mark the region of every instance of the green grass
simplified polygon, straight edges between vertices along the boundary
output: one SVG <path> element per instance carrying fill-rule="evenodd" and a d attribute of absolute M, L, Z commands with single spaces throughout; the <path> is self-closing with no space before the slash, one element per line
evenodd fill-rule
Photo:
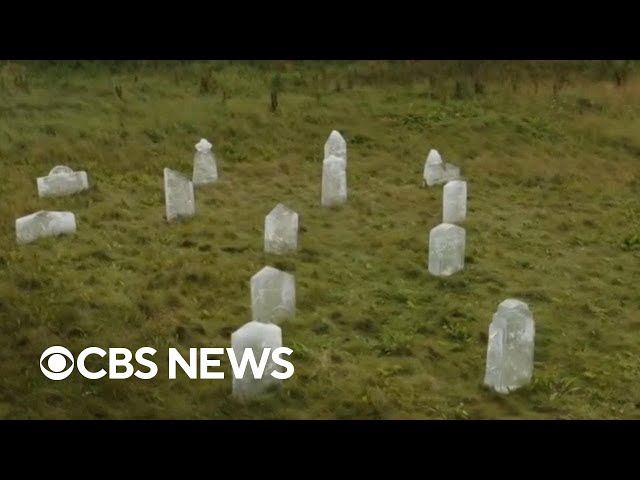
<path fill-rule="evenodd" d="M 40 65 L 27 62 L 24 73 L 3 69 L 0 91 L 0 418 L 192 418 L 329 419 L 640 418 L 640 87 L 633 77 L 620 88 L 591 74 L 583 62 L 559 89 L 553 64 L 530 78 L 502 65 L 449 77 L 441 70 L 381 62 L 137 63 L 76 63 Z M 167 380 L 167 347 L 228 347 L 231 333 L 250 319 L 249 278 L 267 264 L 296 274 L 297 320 L 283 325 L 284 344 L 294 350 L 295 375 L 276 392 L 242 404 L 230 397 L 231 380 Z M 536 322 L 536 363 L 532 384 L 504 398 L 482 387 L 488 326 L 500 301 L 513 296 L 528 302 Z M 422 169 L 430 147 L 460 167 L 469 184 L 466 270 L 446 279 L 431 277 L 426 268 L 428 231 L 441 221 L 441 188 L 421 188 Z M 85 380 L 76 372 L 60 383 L 43 377 L 37 362 L 46 347 L 60 344 L 77 354 L 85 347 L 155 347 L 160 371 L 154 380 Z M 163 167 L 191 173 L 195 143 L 203 136 L 214 144 L 221 181 L 196 190 L 197 215 L 172 225 L 164 221 Z M 319 206 L 323 143 L 333 128 L 343 131 L 349 145 L 348 202 L 342 209 L 326 209 Z M 282 258 L 263 254 L 263 217 L 280 201 L 300 212 L 300 252 Z M 17 246 L 14 219 L 41 209 L 74 211 L 78 219 L 78 234 Z M 38 199 L 35 180 L 59 163 L 88 172 L 92 189 L 70 198 Z M 268 111 L 275 72 L 282 74 L 277 113 Z M 475 94 L 472 75 L 479 75 L 485 93 Z M 456 77 L 470 88 L 455 87 Z"/>

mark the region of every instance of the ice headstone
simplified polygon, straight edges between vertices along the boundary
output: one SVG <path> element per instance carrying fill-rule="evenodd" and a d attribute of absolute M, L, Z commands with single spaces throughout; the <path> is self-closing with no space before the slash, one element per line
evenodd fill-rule
<path fill-rule="evenodd" d="M 260 378 L 255 378 L 250 362 L 245 370 L 242 378 L 238 378 L 232 373 L 232 396 L 239 398 L 246 398 L 264 393 L 279 385 L 283 381 L 273 377 L 271 373 L 279 370 L 272 359 L 271 353 L 274 349 L 282 347 L 282 337 L 281 328 L 276 325 L 250 321 L 231 334 L 231 347 L 238 363 L 241 362 L 247 348 L 252 349 L 254 357 L 259 367 L 261 363 L 262 355 L 266 355 L 265 349 L 269 348 L 268 355 L 268 360 Z"/>
<path fill-rule="evenodd" d="M 194 185 L 197 186 L 216 182 L 218 178 L 217 164 L 216 159 L 212 151 L 212 144 L 205 139 L 202 139 L 195 145 L 196 151 L 194 158 L 194 163 L 192 180 Z"/>
<path fill-rule="evenodd" d="M 68 174 L 73 173 L 73 169 L 67 166 L 62 165 L 58 165 L 53 168 L 49 173 L 49 175 L 66 174 Z"/>
<path fill-rule="evenodd" d="M 347 199 L 347 183 L 345 163 L 342 158 L 331 155 L 323 161 L 322 187 L 321 198 L 321 204 L 324 206 L 336 206 L 344 204 Z"/>
<path fill-rule="evenodd" d="M 535 325 L 532 314 L 527 304 L 515 299 L 507 299 L 500 304 L 490 324 L 486 362 L 486 370 L 484 384 L 505 395 L 523 386 L 530 381 L 533 373 Z"/>
<path fill-rule="evenodd" d="M 441 156 L 437 150 L 431 149 L 427 157 L 424 168 L 423 178 L 427 186 L 431 186 L 442 182 L 444 178 L 444 165 Z"/>
<path fill-rule="evenodd" d="M 76 233 L 76 221 L 75 216 L 72 212 L 46 211 L 43 210 L 17 219 L 15 223 L 17 241 L 20 245 L 32 242 L 39 238 Z"/>
<path fill-rule="evenodd" d="M 428 268 L 430 273 L 436 276 L 449 276 L 463 269 L 464 267 L 465 243 L 465 229 L 456 225 L 446 223 L 442 223 L 431 230 L 429 237 L 429 249 Z"/>
<path fill-rule="evenodd" d="M 170 222 L 181 217 L 192 217 L 195 213 L 194 187 L 192 181 L 180 173 L 165 167 L 164 172 L 164 183 L 166 211 L 166 219 Z"/>
<path fill-rule="evenodd" d="M 430 186 L 442 184 L 452 180 L 456 180 L 460 178 L 460 168 L 451 163 L 444 162 L 439 152 L 435 149 L 431 149 L 426 160 L 423 173 L 423 184 Z"/>
<path fill-rule="evenodd" d="M 347 147 L 346 142 L 342 135 L 337 131 L 333 130 L 329 136 L 324 146 L 324 157 L 325 159 L 331 156 L 335 156 L 343 159 L 345 163 L 345 168 L 347 163 Z"/>
<path fill-rule="evenodd" d="M 443 223 L 450 223 L 452 224 L 464 222 L 466 218 L 467 196 L 467 182 L 460 180 L 452 180 L 445 184 L 443 191 Z"/>
<path fill-rule="evenodd" d="M 264 249 L 266 253 L 281 254 L 297 250 L 298 225 L 298 214 L 294 211 L 281 203 L 279 202 L 265 218 Z"/>
<path fill-rule="evenodd" d="M 251 278 L 250 284 L 252 307 L 252 320 L 258 322 L 279 324 L 285 320 L 294 318 L 296 298 L 295 291 L 295 280 L 293 275 L 279 270 L 270 266 L 266 266 Z"/>
<path fill-rule="evenodd" d="M 451 163 L 446 162 L 444 165 L 444 181 L 446 182 L 459 179 L 460 177 L 460 168 Z"/>
<path fill-rule="evenodd" d="M 88 177 L 86 172 L 82 171 L 75 172 L 69 167 L 61 165 L 54 167 L 47 176 L 37 178 L 37 184 L 38 194 L 40 198 L 49 197 L 54 197 L 70 195 L 80 192 L 89 188 Z"/>

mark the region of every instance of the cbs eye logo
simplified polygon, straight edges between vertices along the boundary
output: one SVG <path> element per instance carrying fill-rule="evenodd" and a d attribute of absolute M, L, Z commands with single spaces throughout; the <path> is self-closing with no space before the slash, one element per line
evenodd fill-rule
<path fill-rule="evenodd" d="M 74 366 L 74 358 L 69 350 L 61 346 L 53 346 L 46 349 L 42 354 L 40 358 L 40 367 L 43 374 L 48 378 L 52 380 L 62 380 L 68 377 L 72 373 Z M 70 362 L 70 366 L 66 367 L 68 361 Z"/>

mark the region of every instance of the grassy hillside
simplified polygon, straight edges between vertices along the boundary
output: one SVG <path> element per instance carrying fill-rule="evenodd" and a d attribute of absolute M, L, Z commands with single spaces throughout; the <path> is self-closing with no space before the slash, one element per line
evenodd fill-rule
<path fill-rule="evenodd" d="M 117 63 L 5 64 L 0 80 L 0 418 L 254 418 L 333 419 L 640 418 L 640 85 L 632 75 L 617 83 L 607 64 L 499 63 L 467 66 L 458 63 L 312 62 Z M 166 349 L 229 346 L 231 332 L 250 319 L 249 278 L 267 264 L 296 274 L 297 320 L 283 325 L 284 344 L 294 350 L 295 373 L 279 392 L 245 403 L 230 398 L 230 380 L 167 380 Z M 533 383 L 505 398 L 482 387 L 488 326 L 499 303 L 510 296 L 527 301 L 536 319 L 536 362 Z M 469 187 L 466 270 L 447 279 L 431 277 L 426 268 L 428 231 L 441 222 L 441 187 L 421 188 L 422 169 L 430 147 L 460 167 Z M 86 347 L 157 347 L 160 372 L 154 380 L 85 380 L 76 372 L 61 383 L 45 379 L 38 366 L 40 355 L 49 345 L 64 345 L 76 354 Z M 203 136 L 213 143 L 218 160 L 220 183 L 196 190 L 196 217 L 174 224 L 165 223 L 162 169 L 167 166 L 190 175 L 195 144 Z M 320 175 L 324 141 L 333 128 L 343 132 L 349 147 L 349 204 L 339 209 L 320 208 Z M 17 246 L 14 219 L 41 209 L 73 211 L 78 217 L 78 234 Z M 264 216 L 280 201 L 300 212 L 300 252 L 283 258 L 262 253 Z M 64 199 L 38 199 L 35 180 L 59 163 L 88 172 L 92 190 Z M 270 112 L 270 92 L 278 91 L 278 110 Z"/>

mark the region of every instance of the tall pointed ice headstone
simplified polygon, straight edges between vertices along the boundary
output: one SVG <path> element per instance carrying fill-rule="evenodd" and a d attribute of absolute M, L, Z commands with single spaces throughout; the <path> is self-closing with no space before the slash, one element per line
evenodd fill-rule
<path fill-rule="evenodd" d="M 347 163 L 347 145 L 345 140 L 341 134 L 337 131 L 333 130 L 325 143 L 324 148 L 324 157 L 325 159 L 331 156 L 335 156 L 344 159 L 345 167 Z"/>
<path fill-rule="evenodd" d="M 336 206 L 344 204 L 347 199 L 347 183 L 345 163 L 343 159 L 332 155 L 324 159 L 323 164 L 321 202 L 322 206 Z"/>
<path fill-rule="evenodd" d="M 295 318 L 295 313 L 296 296 L 295 291 L 295 280 L 294 276 L 290 274 L 269 266 L 266 266 L 251 278 L 250 284 L 252 307 L 252 320 L 258 322 L 279 324 L 285 320 Z"/>
<path fill-rule="evenodd" d="M 165 206 L 166 206 L 166 219 L 170 222 L 182 217 L 192 217 L 195 213 L 195 208 L 194 187 L 192 181 L 180 173 L 165 167 L 164 172 Z"/>
<path fill-rule="evenodd" d="M 500 304 L 497 311 L 493 316 L 489 329 L 489 333 L 484 383 L 499 393 L 506 394 L 523 386 L 531 380 L 533 374 L 535 325 L 532 314 L 527 304 L 515 299 L 507 299 Z"/>
<path fill-rule="evenodd" d="M 452 180 L 445 184 L 443 191 L 443 223 L 450 223 L 452 224 L 464 222 L 466 218 L 467 198 L 467 182 L 460 180 Z"/>
<path fill-rule="evenodd" d="M 197 186 L 216 182 L 218 178 L 217 164 L 216 159 L 212 151 L 212 144 L 203 138 L 195 145 L 196 151 L 194 158 L 194 163 L 192 180 L 194 185 Z"/>
<path fill-rule="evenodd" d="M 442 182 L 444 178 L 444 165 L 441 156 L 437 150 L 431 148 L 425 162 L 423 175 L 423 179 L 427 186 L 431 186 Z"/>
<path fill-rule="evenodd" d="M 37 178 L 37 184 L 38 194 L 40 198 L 49 197 L 54 197 L 70 195 L 89 189 L 88 177 L 86 172 L 82 171 L 75 172 L 70 168 L 59 164 L 50 171 L 48 176 Z"/>
<path fill-rule="evenodd" d="M 463 269 L 464 263 L 466 233 L 464 228 L 452 224 L 442 223 L 431 230 L 429 237 L 429 248 L 428 269 L 431 274 L 437 276 L 449 276 Z"/>
<path fill-rule="evenodd" d="M 448 162 L 444 162 L 439 152 L 435 149 L 431 149 L 425 162 L 423 174 L 423 184 L 428 186 L 439 185 L 449 181 L 459 179 L 460 175 L 460 168 Z"/>
<path fill-rule="evenodd" d="M 76 222 L 75 215 L 70 212 L 48 211 L 43 210 L 30 215 L 19 218 L 15 221 L 16 235 L 16 239 L 19 244 L 24 244 L 32 242 L 40 238 L 55 236 L 66 234 L 71 234 L 76 232 Z"/>
<path fill-rule="evenodd" d="M 268 358 L 264 369 L 260 378 L 255 378 L 250 362 L 245 370 L 242 378 L 238 378 L 232 373 L 232 395 L 237 398 L 246 398 L 261 394 L 279 385 L 282 381 L 273 377 L 271 373 L 279 370 L 277 366 L 272 359 L 271 353 L 274 349 L 282 347 L 282 337 L 281 328 L 276 325 L 250 321 L 231 334 L 231 347 L 239 365 L 245 353 L 245 349 L 252 349 L 254 358 L 260 367 L 263 354 Z M 270 349 L 267 356 L 265 349 Z"/>
<path fill-rule="evenodd" d="M 266 253 L 281 254 L 297 250 L 298 225 L 298 214 L 279 202 L 265 218 L 264 249 Z"/>

